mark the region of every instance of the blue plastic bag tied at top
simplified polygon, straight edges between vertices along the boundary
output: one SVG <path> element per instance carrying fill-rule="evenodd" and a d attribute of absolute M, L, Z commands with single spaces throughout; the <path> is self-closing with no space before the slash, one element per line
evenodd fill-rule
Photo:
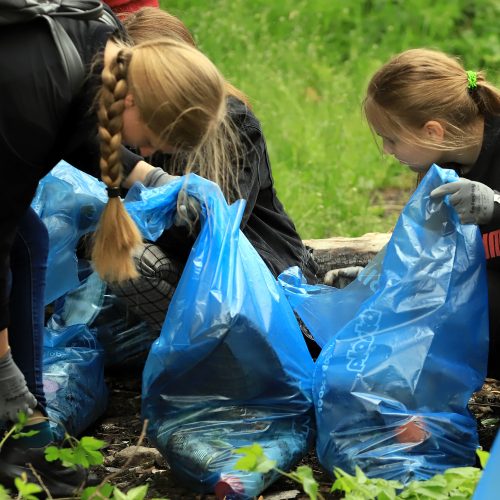
<path fill-rule="evenodd" d="M 425 479 L 450 467 L 473 465 L 478 441 L 475 420 L 466 406 L 473 392 L 481 387 L 486 373 L 488 337 L 488 304 L 484 249 L 478 227 L 471 225 L 462 225 L 448 201 L 432 201 L 428 195 L 435 187 L 458 178 L 455 172 L 433 166 L 422 181 L 401 214 L 389 242 L 352 284 L 343 289 L 303 284 L 297 269 L 289 270 L 279 278 L 292 305 L 323 349 L 317 360 L 314 373 L 313 392 L 318 431 L 317 451 L 320 461 L 327 470 L 339 467 L 353 474 L 356 465 L 369 475 L 407 482 L 414 479 Z"/>
<path fill-rule="evenodd" d="M 159 339 L 153 343 L 143 374 L 143 417 L 149 419 L 149 437 L 169 461 L 174 473 L 191 488 L 204 492 L 214 491 L 229 498 L 251 498 L 276 479 L 274 473 L 260 474 L 239 472 L 232 469 L 238 458 L 231 450 L 256 442 L 262 445 L 270 455 L 278 457 L 278 467 L 289 469 L 307 452 L 314 433 L 311 390 L 313 363 L 294 314 L 283 292 L 261 258 L 239 229 L 244 206 L 241 201 L 229 206 L 216 185 L 195 175 L 190 175 L 168 185 L 148 190 L 137 184 L 128 194 L 125 204 L 147 238 L 154 240 L 174 219 L 178 191 L 184 189 L 201 203 L 201 230 L 193 247 L 170 305 Z"/>
<path fill-rule="evenodd" d="M 52 430 L 56 439 L 62 440 L 66 433 L 73 436 L 78 436 L 101 416 L 105 412 L 108 402 L 108 389 L 104 379 L 104 353 L 94 334 L 86 325 L 78 324 L 58 330 L 50 328 L 45 328 L 43 355 L 43 385 L 47 403 L 46 408 Z"/>
<path fill-rule="evenodd" d="M 49 304 L 69 291 L 77 287 L 80 282 L 78 278 L 78 264 L 76 256 L 76 247 L 79 239 L 84 235 L 95 230 L 100 216 L 107 200 L 107 196 L 104 183 L 89 175 L 82 172 L 62 160 L 40 181 L 32 203 L 32 207 L 47 227 L 49 238 L 49 249 L 46 278 L 45 304 Z"/>

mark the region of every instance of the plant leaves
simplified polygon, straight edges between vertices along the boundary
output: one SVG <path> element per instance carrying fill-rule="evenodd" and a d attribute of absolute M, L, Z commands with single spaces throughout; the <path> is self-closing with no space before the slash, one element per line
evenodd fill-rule
<path fill-rule="evenodd" d="M 261 446 L 256 443 L 253 444 L 233 450 L 233 454 L 242 454 L 243 456 L 238 460 L 234 466 L 234 469 L 254 472 L 266 473 L 276 467 L 276 461 L 270 459 L 265 455 Z"/>

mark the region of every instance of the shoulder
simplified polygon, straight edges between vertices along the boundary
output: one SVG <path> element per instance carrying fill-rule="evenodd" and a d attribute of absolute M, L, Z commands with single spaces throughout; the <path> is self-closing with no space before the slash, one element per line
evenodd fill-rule
<path fill-rule="evenodd" d="M 116 28 L 103 22 L 94 20 L 88 21 L 84 21 L 67 18 L 60 21 L 73 41 L 84 62 L 89 63 L 96 54 L 103 50 L 108 40 L 118 32 Z"/>
<path fill-rule="evenodd" d="M 257 129 L 260 131 L 261 127 L 260 123 L 257 118 L 249 107 L 244 103 L 238 99 L 230 95 L 227 100 L 228 113 L 232 120 L 238 128 L 248 129 L 252 128 Z"/>

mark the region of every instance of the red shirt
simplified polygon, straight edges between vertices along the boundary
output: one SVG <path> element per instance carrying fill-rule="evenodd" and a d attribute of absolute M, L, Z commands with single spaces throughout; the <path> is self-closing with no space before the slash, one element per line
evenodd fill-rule
<path fill-rule="evenodd" d="M 159 3 L 158 0 L 104 0 L 106 4 L 108 4 L 114 12 L 122 17 L 127 14 L 134 12 L 144 7 L 159 7 Z"/>

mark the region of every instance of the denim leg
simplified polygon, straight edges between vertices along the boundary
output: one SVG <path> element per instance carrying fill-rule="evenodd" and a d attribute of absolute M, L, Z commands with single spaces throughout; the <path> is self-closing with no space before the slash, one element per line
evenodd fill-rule
<path fill-rule="evenodd" d="M 12 284 L 10 298 L 10 312 L 9 341 L 14 359 L 26 378 L 28 388 L 37 399 L 42 410 L 45 409 L 46 402 L 43 387 L 42 375 L 44 320 L 44 296 L 49 242 L 47 229 L 36 213 L 30 207 L 20 222 L 11 254 L 11 272 Z"/>

